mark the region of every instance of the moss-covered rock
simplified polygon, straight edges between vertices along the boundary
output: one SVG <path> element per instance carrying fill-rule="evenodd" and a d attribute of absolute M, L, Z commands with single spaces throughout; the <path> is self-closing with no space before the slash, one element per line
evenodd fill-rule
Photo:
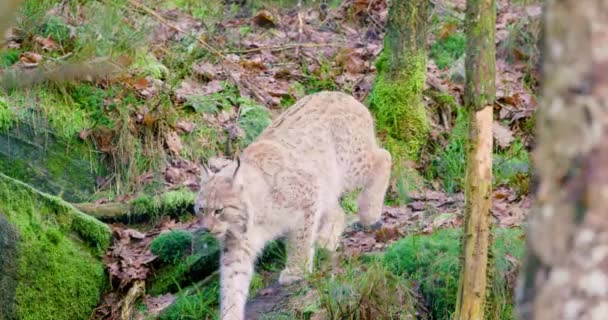
<path fill-rule="evenodd" d="M 57 135 L 49 126 L 47 122 L 35 114 L 31 114 L 32 123 L 26 123 L 14 118 L 7 106 L 3 106 L 0 100 L 0 172 L 19 180 L 24 181 L 40 190 L 59 196 L 70 201 L 79 202 L 91 196 L 95 191 L 95 181 L 100 169 L 99 160 L 95 154 L 90 152 L 89 148 L 83 143 L 75 139 L 69 141 Z"/>
<path fill-rule="evenodd" d="M 110 229 L 104 224 L 78 211 L 60 199 L 40 192 L 26 184 L 0 173 L 0 262 L 0 319 L 67 319 L 88 319 L 93 309 L 97 305 L 102 291 L 108 282 L 100 257 L 110 244 L 111 234 Z"/>

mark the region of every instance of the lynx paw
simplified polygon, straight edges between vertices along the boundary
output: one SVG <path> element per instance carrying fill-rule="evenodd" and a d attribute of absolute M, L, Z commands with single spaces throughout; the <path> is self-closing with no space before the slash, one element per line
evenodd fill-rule
<path fill-rule="evenodd" d="M 352 226 L 354 230 L 361 231 L 375 231 L 380 230 L 383 224 L 381 220 L 379 220 L 374 223 L 367 225 L 364 224 L 359 221 L 354 223 Z"/>

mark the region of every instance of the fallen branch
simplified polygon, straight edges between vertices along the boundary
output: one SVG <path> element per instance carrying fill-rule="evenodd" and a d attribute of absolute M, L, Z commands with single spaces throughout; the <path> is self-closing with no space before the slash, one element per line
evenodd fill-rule
<path fill-rule="evenodd" d="M 131 287 L 127 293 L 125 297 L 121 306 L 121 320 L 131 320 L 132 318 L 133 310 L 135 302 L 138 298 L 143 296 L 145 287 L 145 280 L 136 280 Z"/>
<path fill-rule="evenodd" d="M 307 48 L 328 47 L 346 47 L 346 44 L 340 43 L 301 43 L 303 44 L 295 43 L 291 43 L 289 44 L 254 48 L 242 50 L 235 50 L 225 51 L 225 53 L 240 54 L 256 52 L 267 50 L 275 52 L 280 51 L 293 49 L 297 49 L 299 47 Z"/>
<path fill-rule="evenodd" d="M 249 93 L 251 95 L 259 102 L 268 107 L 269 102 L 272 99 L 259 90 L 258 90 L 254 84 L 245 79 L 240 79 L 235 76 L 224 63 L 228 63 L 238 69 L 242 68 L 241 66 L 231 61 L 227 60 L 225 55 L 220 51 L 210 45 L 199 37 L 196 37 L 196 39 L 202 47 L 221 59 L 220 64 L 226 73 L 231 79 L 234 84 L 242 90 Z M 170 28 L 189 37 L 194 38 L 180 27 L 175 25 L 155 11 L 141 3 L 134 0 L 129 0 L 129 3 L 135 7 L 151 15 Z"/>
<path fill-rule="evenodd" d="M 95 203 L 71 203 L 75 208 L 82 212 L 105 222 L 113 222 L 117 221 L 126 222 L 135 222 L 149 220 L 150 218 L 167 215 L 172 216 L 178 216 L 187 213 L 192 213 L 192 209 L 195 196 L 194 192 L 176 191 L 170 191 L 154 196 L 144 196 L 137 198 L 125 203 L 120 202 L 106 203 L 101 204 Z"/>

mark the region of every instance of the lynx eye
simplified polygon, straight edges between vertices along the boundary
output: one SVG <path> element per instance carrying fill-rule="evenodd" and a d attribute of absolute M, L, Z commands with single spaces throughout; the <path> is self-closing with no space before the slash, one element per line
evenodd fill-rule
<path fill-rule="evenodd" d="M 222 214 L 224 209 L 223 208 L 221 209 L 217 209 L 213 211 L 213 215 L 217 216 L 218 215 Z"/>

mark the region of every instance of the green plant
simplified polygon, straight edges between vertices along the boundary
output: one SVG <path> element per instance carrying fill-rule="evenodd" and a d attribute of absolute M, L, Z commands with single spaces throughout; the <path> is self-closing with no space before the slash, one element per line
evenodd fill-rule
<path fill-rule="evenodd" d="M 452 193 L 460 191 L 464 188 L 464 179 L 466 168 L 466 151 L 468 123 L 468 112 L 460 106 L 457 110 L 457 115 L 456 120 L 446 147 L 438 150 L 436 154 L 432 157 L 431 162 L 427 170 L 427 176 L 431 179 L 440 178 L 443 188 L 448 192 Z"/>
<path fill-rule="evenodd" d="M 520 139 L 516 139 L 507 150 L 499 152 L 495 152 L 493 156 L 493 183 L 495 186 L 500 185 L 507 185 L 513 187 L 521 193 L 526 194 L 528 190 L 529 179 L 530 175 L 530 162 L 529 155 Z"/>
<path fill-rule="evenodd" d="M 151 252 L 157 256 L 163 263 L 173 263 L 184 256 L 192 246 L 193 235 L 189 232 L 184 230 L 174 230 L 169 232 L 161 234 L 154 239 L 151 243 Z"/>
<path fill-rule="evenodd" d="M 461 236 L 463 231 L 459 228 L 438 230 L 429 235 L 411 235 L 400 240 L 387 249 L 384 259 L 384 264 L 394 273 L 416 283 L 420 288 L 420 292 L 434 319 L 447 320 L 453 311 L 456 299 L 460 270 Z M 522 237 L 523 233 L 520 229 L 497 229 L 493 230 L 494 241 L 492 251 L 495 263 L 491 286 L 492 306 L 491 314 L 498 314 L 503 315 L 512 313 L 512 299 L 511 290 L 507 286 L 506 275 L 512 272 L 515 267 L 508 259 L 509 255 L 518 259 L 523 258 L 524 246 Z M 493 319 L 510 319 L 501 316 Z"/>
<path fill-rule="evenodd" d="M 357 190 L 344 194 L 341 198 L 340 205 L 347 215 L 348 214 L 354 214 L 358 212 L 358 205 L 357 200 L 361 190 Z"/>
<path fill-rule="evenodd" d="M 195 320 L 202 319 L 206 320 L 211 319 L 218 319 L 217 313 L 217 309 L 219 302 L 219 281 L 213 281 L 212 283 L 197 291 L 193 294 L 188 295 L 180 294 L 174 303 L 163 312 L 159 317 L 160 320 L 183 320 L 190 319 Z"/>
<path fill-rule="evenodd" d="M 456 32 L 451 34 L 444 38 L 439 39 L 431 45 L 430 52 L 430 57 L 434 60 L 436 64 L 440 69 L 444 69 L 452 65 L 452 63 L 463 55 L 465 51 L 466 40 L 465 35 L 461 32 Z"/>
<path fill-rule="evenodd" d="M 348 261 L 344 267 L 345 270 L 333 276 L 329 276 L 322 272 L 313 275 L 309 281 L 320 297 L 320 305 L 326 312 L 326 319 L 409 319 L 414 313 L 414 300 L 411 296 L 409 288 L 406 281 L 395 275 L 381 263 L 376 261 L 364 264 L 356 260 Z"/>
<path fill-rule="evenodd" d="M 19 51 L 12 49 L 3 49 L 1 50 L 0 51 L 0 68 L 5 68 L 9 67 L 18 61 L 19 55 Z"/>

